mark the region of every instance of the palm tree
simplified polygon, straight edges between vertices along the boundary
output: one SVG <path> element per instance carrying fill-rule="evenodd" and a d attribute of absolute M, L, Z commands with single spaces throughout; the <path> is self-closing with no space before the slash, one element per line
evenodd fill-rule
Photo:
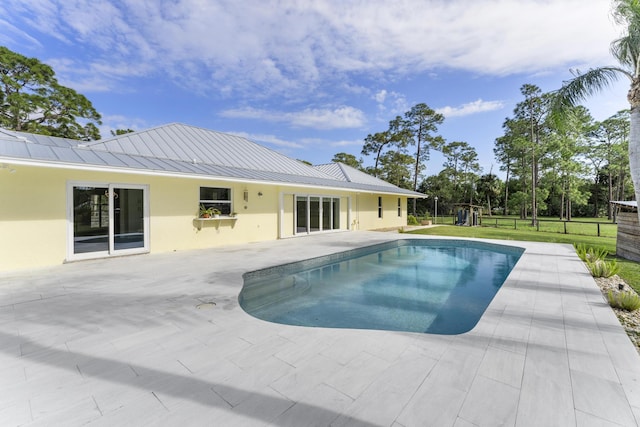
<path fill-rule="evenodd" d="M 615 22 L 626 27 L 621 37 L 613 41 L 610 48 L 612 54 L 619 62 L 620 66 L 608 66 L 592 69 L 582 74 L 577 71 L 573 72 L 575 77 L 563 85 L 556 93 L 556 110 L 562 111 L 566 107 L 574 105 L 589 96 L 605 88 L 622 76 L 626 76 L 630 82 L 630 88 L 627 95 L 627 99 L 630 105 L 629 161 L 636 199 L 640 201 L 640 0 L 613 0 L 612 14 Z M 640 221 L 640 209 L 638 209 L 638 216 Z"/>

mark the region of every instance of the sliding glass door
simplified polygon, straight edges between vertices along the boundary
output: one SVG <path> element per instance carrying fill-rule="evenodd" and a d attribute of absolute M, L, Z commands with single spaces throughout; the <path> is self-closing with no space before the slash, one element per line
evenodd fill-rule
<path fill-rule="evenodd" d="M 115 251 L 139 248 L 144 248 L 145 236 L 144 193 L 144 189 L 124 188 L 115 188 L 113 195 L 113 248 Z"/>
<path fill-rule="evenodd" d="M 317 196 L 299 195 L 294 197 L 296 201 L 295 208 L 295 234 L 305 234 L 323 231 L 330 231 L 340 229 L 340 198 L 325 196 Z"/>
<path fill-rule="evenodd" d="M 75 186 L 73 189 L 73 254 L 109 252 L 109 220 L 108 187 Z"/>
<path fill-rule="evenodd" d="M 146 201 L 146 194 L 147 190 L 145 186 L 103 184 L 101 185 L 70 184 L 68 189 L 69 209 L 69 238 L 68 259 L 79 259 L 142 252 L 148 251 L 148 207 Z"/>

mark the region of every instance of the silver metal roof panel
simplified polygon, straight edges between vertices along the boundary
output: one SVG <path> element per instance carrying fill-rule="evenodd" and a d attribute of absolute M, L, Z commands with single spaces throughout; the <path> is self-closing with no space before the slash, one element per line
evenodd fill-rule
<path fill-rule="evenodd" d="M 255 155 L 272 155 L 269 166 L 277 170 L 248 167 L 245 163 L 239 166 L 219 164 L 199 161 L 166 158 L 128 153 L 99 149 L 93 144 L 89 147 L 81 147 L 35 143 L 28 133 L 26 138 L 19 138 L 20 134 L 9 135 L 5 133 L 0 133 L 0 161 L 20 160 L 30 163 L 38 162 L 53 163 L 69 167 L 88 167 L 127 169 L 134 171 L 165 173 L 180 175 L 200 175 L 206 179 L 232 179 L 242 181 L 257 181 L 319 187 L 341 188 L 346 190 L 403 194 L 412 197 L 425 197 L 422 194 L 399 188 L 378 179 L 368 180 L 358 176 L 357 182 L 342 180 L 270 150 L 261 151 L 256 144 L 242 138 L 244 146 L 242 153 L 251 152 Z M 195 138 L 218 138 L 224 141 L 228 150 L 227 142 L 236 142 L 236 137 L 225 140 L 225 134 L 204 132 L 198 128 L 188 129 L 189 133 L 193 132 Z M 145 145 L 135 144 L 137 149 L 152 142 L 148 137 L 140 139 Z M 211 148 L 208 144 L 200 145 L 198 149 Z M 355 169 L 346 169 L 350 176 Z M 286 166 L 290 164 L 294 166 L 290 171 Z M 119 146 L 122 141 L 111 141 Z M 136 134 L 126 134 L 136 139 Z M 172 127 L 169 133 L 177 129 Z M 298 173 L 301 169 L 305 173 Z M 155 148 L 168 148 L 164 146 Z"/>
<path fill-rule="evenodd" d="M 319 178 L 326 177 L 324 173 L 312 167 L 262 146 L 242 137 L 186 125 L 173 123 L 144 131 L 120 135 L 104 140 L 88 143 L 93 149 L 104 151 L 153 156 L 152 157 L 211 164 L 277 172 L 288 172 L 300 175 L 315 176 Z"/>
<path fill-rule="evenodd" d="M 339 162 L 334 163 L 314 166 L 316 168 L 338 179 L 349 182 L 358 183 L 376 186 L 397 187 L 392 184 L 363 172 L 355 168 Z"/>
<path fill-rule="evenodd" d="M 4 153 L 7 157 L 28 158 L 30 155 L 25 143 L 17 139 L 10 139 L 0 138 L 0 153 Z"/>
<path fill-rule="evenodd" d="M 30 156 L 34 158 L 40 158 L 50 160 L 63 160 L 56 155 L 52 150 L 52 146 L 42 145 L 35 143 L 25 143 Z"/>
<path fill-rule="evenodd" d="M 342 169 L 337 162 L 335 163 L 318 165 L 314 166 L 318 170 L 319 170 L 333 177 L 342 181 L 348 181 L 348 180 Z"/>
<path fill-rule="evenodd" d="M 57 159 L 64 162 L 75 163 L 80 163 L 84 161 L 82 157 L 77 153 L 78 149 L 69 149 L 69 147 L 50 146 L 50 150 Z M 28 146 L 31 147 L 37 146 L 35 144 Z"/>

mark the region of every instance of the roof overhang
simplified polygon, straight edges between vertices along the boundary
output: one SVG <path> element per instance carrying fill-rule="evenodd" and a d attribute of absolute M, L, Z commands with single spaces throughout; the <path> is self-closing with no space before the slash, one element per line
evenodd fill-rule
<path fill-rule="evenodd" d="M 265 180 L 246 178 L 240 178 L 207 174 L 140 169 L 124 167 L 82 164 L 44 160 L 26 159 L 6 157 L 0 157 L 0 164 L 62 169 L 138 175 L 147 176 L 170 177 L 186 179 L 192 179 L 227 182 L 260 184 L 267 185 L 275 185 L 292 188 L 299 187 L 330 190 L 355 193 L 380 194 L 409 197 L 407 198 L 427 198 L 427 195 L 409 190 L 395 191 L 388 190 L 383 187 L 373 189 L 359 188 L 348 186 L 331 185 L 331 181 L 321 184 L 316 184 L 293 182 L 274 180 Z"/>

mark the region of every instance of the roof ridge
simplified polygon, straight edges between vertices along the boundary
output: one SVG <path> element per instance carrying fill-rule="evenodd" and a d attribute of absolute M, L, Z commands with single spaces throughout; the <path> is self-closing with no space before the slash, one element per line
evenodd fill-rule
<path fill-rule="evenodd" d="M 26 132 L 19 132 L 0 127 L 0 132 L 10 137 L 29 143 L 33 143 L 33 141 L 29 140 L 30 139 L 23 135 Z"/>
<path fill-rule="evenodd" d="M 334 162 L 337 164 L 341 171 L 344 175 L 347 182 L 353 182 L 352 178 L 348 171 L 344 167 L 349 165 L 344 164 L 341 162 Z"/>
<path fill-rule="evenodd" d="M 105 138 L 100 138 L 102 139 L 92 141 L 88 141 L 87 146 L 91 146 L 105 143 L 111 141 L 123 138 L 129 136 L 133 134 L 141 134 L 167 127 L 177 125 L 187 126 L 194 127 L 198 126 L 193 126 L 178 122 L 172 122 L 168 123 L 141 130 L 115 135 Z"/>

